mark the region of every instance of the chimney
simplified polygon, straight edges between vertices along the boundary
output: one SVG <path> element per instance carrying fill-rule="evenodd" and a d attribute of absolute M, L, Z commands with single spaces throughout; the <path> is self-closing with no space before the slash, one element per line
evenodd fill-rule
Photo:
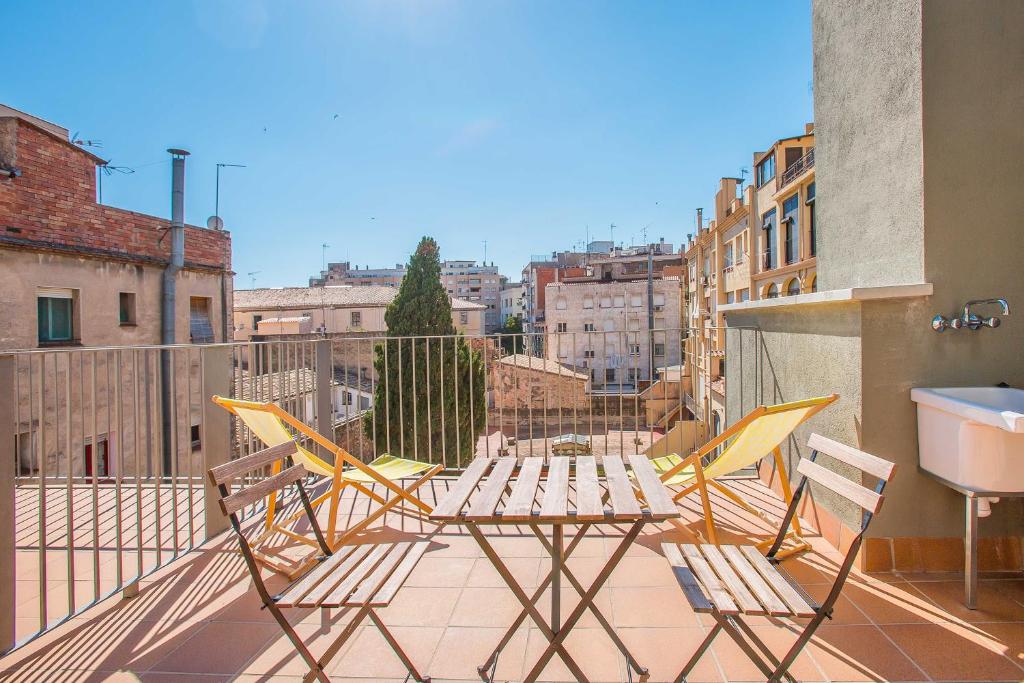
<path fill-rule="evenodd" d="M 175 311 L 177 274 L 183 266 L 184 254 L 184 198 L 185 158 L 190 154 L 185 149 L 167 149 L 172 156 L 171 224 L 170 233 L 170 261 L 164 270 L 162 284 L 161 335 L 161 344 L 172 344 L 176 343 L 175 332 Z"/>
<path fill-rule="evenodd" d="M 703 229 L 703 208 L 697 208 L 696 211 L 697 221 L 697 225 L 698 235 Z"/>

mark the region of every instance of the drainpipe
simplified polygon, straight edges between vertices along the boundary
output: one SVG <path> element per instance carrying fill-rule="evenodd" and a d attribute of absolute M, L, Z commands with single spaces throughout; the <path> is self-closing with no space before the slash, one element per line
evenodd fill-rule
<path fill-rule="evenodd" d="M 177 276 L 183 265 L 184 257 L 184 196 L 185 158 L 190 154 L 185 149 L 167 149 L 172 156 L 172 179 L 170 243 L 171 250 L 170 261 L 164 271 L 162 278 L 161 323 L 161 344 L 166 346 L 176 344 L 175 316 L 176 310 L 176 290 Z M 174 427 L 172 421 L 172 406 L 176 398 L 171 390 L 172 352 L 166 348 L 161 351 L 161 376 L 162 398 L 161 404 L 162 426 L 162 445 L 163 477 L 169 476 L 172 469 L 172 434 Z"/>
<path fill-rule="evenodd" d="M 654 308 L 653 277 L 653 243 L 648 248 L 647 273 L 647 297 L 649 341 L 648 346 L 649 375 L 648 380 L 654 382 L 654 339 L 653 335 L 654 325 Z M 667 337 L 667 332 L 662 334 Z"/>

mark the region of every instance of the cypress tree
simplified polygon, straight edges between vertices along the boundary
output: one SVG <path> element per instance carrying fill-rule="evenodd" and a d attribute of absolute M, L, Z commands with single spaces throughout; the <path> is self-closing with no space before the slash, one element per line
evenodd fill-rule
<path fill-rule="evenodd" d="M 486 414 L 484 369 L 482 358 L 455 330 L 449 297 L 440 280 L 439 247 L 432 238 L 423 237 L 411 258 L 397 295 L 385 311 L 388 339 L 375 347 L 374 365 L 378 379 L 375 389 L 373 410 L 364 417 L 364 428 L 368 438 L 376 445 L 376 452 L 457 466 L 472 459 L 477 437 L 484 429 Z"/>

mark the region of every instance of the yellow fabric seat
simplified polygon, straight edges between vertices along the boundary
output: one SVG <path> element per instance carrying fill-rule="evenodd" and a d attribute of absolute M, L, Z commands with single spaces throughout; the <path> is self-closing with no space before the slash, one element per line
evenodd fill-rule
<path fill-rule="evenodd" d="M 711 486 L 752 514 L 767 519 L 766 515 L 752 506 L 734 491 L 720 483 L 718 479 L 755 465 L 766 456 L 772 455 L 778 470 L 780 484 L 787 503 L 791 500 L 790 484 L 781 455 L 780 446 L 801 424 L 839 398 L 837 394 L 756 408 L 723 432 L 686 457 L 673 454 L 650 459 L 665 486 L 684 487 L 673 496 L 676 502 L 696 489 L 700 493 L 709 539 L 714 544 L 719 544 L 707 486 Z M 810 546 L 798 538 L 801 533 L 798 519 L 793 519 L 793 525 L 800 550 Z M 704 459 L 720 449 L 720 454 L 704 466 Z"/>
<path fill-rule="evenodd" d="M 397 509 L 413 512 L 430 513 L 432 508 L 412 493 L 442 469 L 442 465 L 411 460 L 388 454 L 381 455 L 369 463 L 364 463 L 343 448 L 323 436 L 275 404 L 214 397 L 213 401 L 238 417 L 258 440 L 271 447 L 294 441 L 298 449 L 292 459 L 310 472 L 331 479 L 329 490 L 313 501 L 314 507 L 330 500 L 327 541 L 334 549 L 342 545 L 390 510 Z M 380 504 L 379 508 L 365 518 L 339 534 L 336 527 L 341 490 L 348 485 Z M 296 540 L 316 546 L 315 541 L 295 533 L 285 526 L 303 513 L 275 523 L 276 494 L 272 494 L 268 499 L 265 533 L 257 542 L 275 533 L 281 533 Z M 294 567 L 282 565 L 259 553 L 256 558 L 273 569 L 293 578 L 310 566 L 306 562 Z M 326 461 L 310 450 L 314 444 L 333 455 L 333 463 Z M 396 483 L 407 478 L 415 480 L 404 488 Z M 385 490 L 378 494 L 371 488 L 376 484 Z"/>

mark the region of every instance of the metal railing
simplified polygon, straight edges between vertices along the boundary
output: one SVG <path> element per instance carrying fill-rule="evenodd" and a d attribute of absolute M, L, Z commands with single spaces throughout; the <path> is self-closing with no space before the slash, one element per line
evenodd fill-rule
<path fill-rule="evenodd" d="M 658 455 L 693 450 L 706 440 L 708 392 L 699 388 L 706 378 L 695 369 L 700 351 L 690 346 L 704 341 L 680 328 L 452 336 L 389 337 L 357 335 L 205 345 L 58 349 L 0 353 L 0 425 L 9 420 L 15 436 L 8 470 L 0 478 L 1 494 L 13 508 L 10 544 L 13 572 L 1 571 L 0 632 L 6 645 L 24 643 L 117 593 L 133 594 L 140 580 L 226 529 L 225 522 L 203 479 L 208 468 L 263 447 L 253 433 L 209 399 L 215 394 L 248 400 L 275 402 L 365 462 L 385 453 L 459 469 L 474 457 L 523 456 L 576 452 Z M 742 368 L 744 349 L 758 346 L 731 338 L 758 332 L 721 327 L 724 347 L 739 354 L 729 365 Z M 753 403 L 745 396 L 721 416 L 723 424 Z M 729 388 L 744 394 L 742 380 Z M 0 552 L 6 552 L 5 536 L 0 532 Z"/>
<path fill-rule="evenodd" d="M 811 147 L 807 152 L 787 167 L 783 173 L 779 174 L 776 179 L 776 191 L 779 191 L 805 172 L 814 167 L 814 159 L 815 148 Z"/>

